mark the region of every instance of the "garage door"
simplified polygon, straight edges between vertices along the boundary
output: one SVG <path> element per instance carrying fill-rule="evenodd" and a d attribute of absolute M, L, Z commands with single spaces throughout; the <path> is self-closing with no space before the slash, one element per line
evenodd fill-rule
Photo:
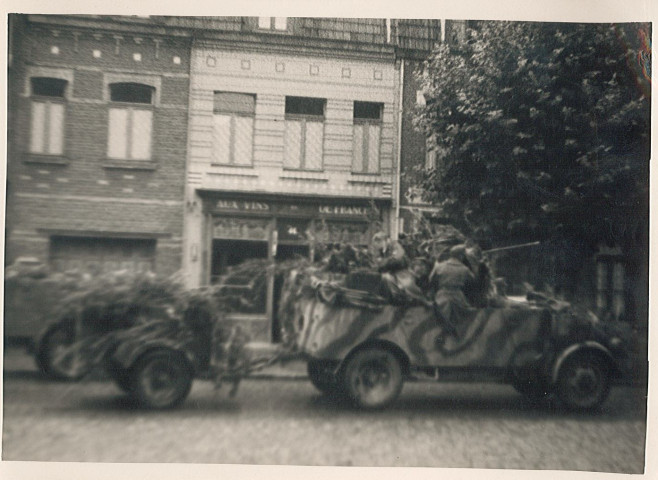
<path fill-rule="evenodd" d="M 142 272 L 153 271 L 156 245 L 156 240 L 146 239 L 99 238 L 55 236 L 50 239 L 50 262 L 53 269 L 60 272 L 74 270 L 95 274 L 100 273 L 121 270 L 126 270 L 134 272 Z"/>

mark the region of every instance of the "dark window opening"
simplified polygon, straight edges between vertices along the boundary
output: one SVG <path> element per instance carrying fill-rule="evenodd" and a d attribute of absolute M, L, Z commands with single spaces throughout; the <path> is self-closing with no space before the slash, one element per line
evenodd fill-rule
<path fill-rule="evenodd" d="M 211 280 L 213 284 L 222 283 L 225 293 L 230 293 L 229 307 L 232 312 L 243 314 L 265 314 L 267 298 L 267 277 L 265 268 L 268 252 L 268 243 L 260 241 L 232 240 L 224 240 L 214 239 L 212 245 Z M 254 269 L 247 269 L 243 272 L 238 273 L 230 268 L 248 261 L 261 262 L 252 266 L 262 274 L 253 274 Z"/>
<path fill-rule="evenodd" d="M 326 100 L 321 98 L 299 97 L 286 97 L 285 108 L 285 113 L 288 114 L 302 115 L 323 116 Z"/>
<path fill-rule="evenodd" d="M 354 119 L 382 120 L 381 119 L 383 107 L 383 104 L 379 103 L 355 101 L 354 104 Z"/>
<path fill-rule="evenodd" d="M 64 97 L 64 93 L 68 82 L 66 80 L 53 78 L 41 77 L 33 77 L 31 80 L 32 94 L 36 96 L 59 97 Z"/>
<path fill-rule="evenodd" d="M 155 88 L 147 85 L 132 83 L 115 83 L 110 85 L 110 100 L 113 102 L 121 102 L 147 104 L 151 104 L 153 95 Z"/>

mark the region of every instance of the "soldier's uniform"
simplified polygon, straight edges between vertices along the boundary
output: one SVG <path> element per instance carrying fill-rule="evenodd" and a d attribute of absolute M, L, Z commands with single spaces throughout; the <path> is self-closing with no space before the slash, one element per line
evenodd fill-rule
<path fill-rule="evenodd" d="M 458 338 L 462 337 L 467 327 L 466 321 L 468 320 L 471 306 L 464 293 L 474 285 L 475 278 L 471 270 L 460 259 L 464 250 L 456 247 L 451 250 L 451 257 L 444 261 L 435 263 L 430 278 L 435 289 L 434 302 L 435 313 L 439 319 L 450 332 Z"/>

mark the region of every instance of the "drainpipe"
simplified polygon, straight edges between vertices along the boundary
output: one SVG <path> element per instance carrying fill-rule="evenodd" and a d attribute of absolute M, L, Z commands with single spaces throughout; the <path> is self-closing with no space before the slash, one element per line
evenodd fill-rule
<path fill-rule="evenodd" d="M 399 235 L 400 213 L 401 181 L 400 183 L 401 167 L 401 154 L 402 132 L 403 106 L 403 99 L 404 77 L 405 65 L 404 58 L 402 58 L 400 68 L 399 102 L 398 107 L 398 127 L 397 152 L 394 195 L 395 209 L 394 219 L 392 231 L 392 238 L 397 239 Z"/>

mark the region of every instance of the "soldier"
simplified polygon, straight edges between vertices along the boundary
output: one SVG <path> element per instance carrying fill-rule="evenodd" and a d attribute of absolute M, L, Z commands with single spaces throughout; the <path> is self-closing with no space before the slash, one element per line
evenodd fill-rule
<path fill-rule="evenodd" d="M 471 306 L 465 295 L 465 291 L 472 289 L 475 279 L 472 271 L 466 265 L 466 254 L 464 246 L 458 245 L 450 249 L 449 259 L 440 262 L 436 262 L 430 276 L 430 280 L 436 291 L 434 298 L 434 306 L 435 314 L 447 330 L 460 341 L 463 333 L 461 326 L 468 316 L 468 312 Z"/>
<path fill-rule="evenodd" d="M 371 248 L 376 268 L 382 273 L 382 282 L 385 290 L 384 294 L 391 303 L 402 305 L 414 304 L 418 303 L 426 305 L 430 305 L 419 285 L 418 281 L 422 278 L 425 265 L 420 263 L 415 264 L 411 271 L 408 267 L 409 262 L 404 249 L 399 242 L 391 240 L 388 236 L 379 231 L 373 238 Z"/>

